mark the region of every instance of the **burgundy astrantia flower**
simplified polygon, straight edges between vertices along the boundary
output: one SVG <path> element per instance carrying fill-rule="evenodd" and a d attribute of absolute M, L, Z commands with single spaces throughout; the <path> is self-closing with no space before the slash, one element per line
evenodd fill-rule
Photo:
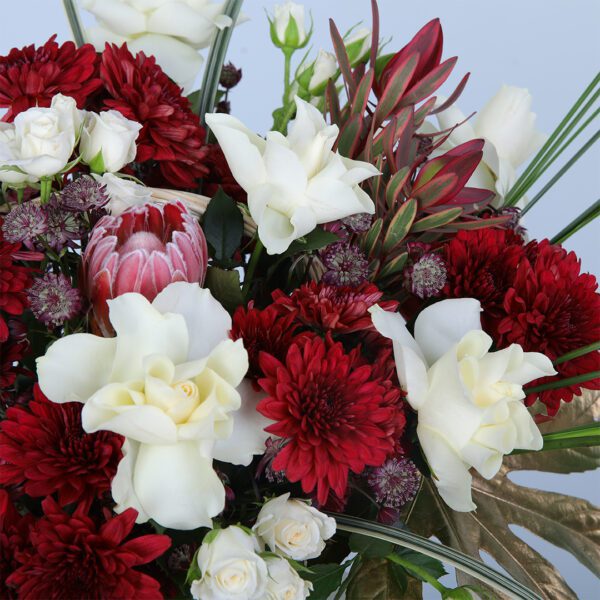
<path fill-rule="evenodd" d="M 369 270 L 369 266 L 367 258 L 357 245 L 349 244 L 345 242 L 337 242 L 328 246 L 321 254 L 322 261 L 327 270 L 324 274 L 322 280 L 326 284 L 340 287 L 347 286 L 356 287 L 368 281 Z"/>
<path fill-rule="evenodd" d="M 242 339 L 249 358 L 249 368 L 247 376 L 256 379 L 263 376 L 259 363 L 259 354 L 264 351 L 274 356 L 280 360 L 284 360 L 290 346 L 297 336 L 297 331 L 301 324 L 297 321 L 295 312 L 283 312 L 278 306 L 272 305 L 263 310 L 256 309 L 251 302 L 247 308 L 239 307 L 233 315 L 230 335 L 233 340 Z"/>
<path fill-rule="evenodd" d="M 384 310 L 393 311 L 397 308 L 398 302 L 382 300 L 383 293 L 373 284 L 366 283 L 355 288 L 347 286 L 339 287 L 310 282 L 296 290 L 289 296 L 278 290 L 272 294 L 276 304 L 298 313 L 298 317 L 304 324 L 318 329 L 323 332 L 348 333 L 373 329 L 369 308 L 376 304 L 380 305 Z"/>
<path fill-rule="evenodd" d="M 48 497 L 42 503 L 44 515 L 31 526 L 29 534 L 31 545 L 16 556 L 19 566 L 7 579 L 7 585 L 16 589 L 19 598 L 27 598 L 33 600 L 47 600 L 53 598 L 83 598 L 94 599 L 107 598 L 124 600 L 132 598 L 141 598 L 145 600 L 162 599 L 159 582 L 134 568 L 154 560 L 167 550 L 171 542 L 167 535 L 147 535 L 126 540 L 133 528 L 137 513 L 134 509 L 130 509 L 99 524 L 87 515 L 87 510 L 80 504 L 72 514 L 65 513 L 52 498 Z"/>
<path fill-rule="evenodd" d="M 54 493 L 58 493 L 58 502 L 63 506 L 76 501 L 88 504 L 95 498 L 101 496 L 109 489 L 121 457 L 122 437 L 107 431 L 90 434 L 84 432 L 81 423 L 81 403 L 56 404 L 47 400 L 36 385 L 33 399 L 27 407 L 8 408 L 5 421 L 0 422 L 0 485 L 21 485 L 26 494 L 32 497 L 43 497 Z"/>
<path fill-rule="evenodd" d="M 17 599 L 17 594 L 14 588 L 7 586 L 7 579 L 19 565 L 16 556 L 28 545 L 28 530 L 33 519 L 30 515 L 22 516 L 17 511 L 6 490 L 0 489 L 0 598 L 7 600 Z"/>
<path fill-rule="evenodd" d="M 382 466 L 369 469 L 367 481 L 375 496 L 376 501 L 384 507 L 398 509 L 415 498 L 419 488 L 420 476 L 413 462 L 402 456 L 389 458 Z"/>
<path fill-rule="evenodd" d="M 151 302 L 161 290 L 172 282 L 181 281 L 202 283 L 206 274 L 208 253 L 205 237 L 196 219 L 178 202 L 162 204 L 148 203 L 130 208 L 117 216 L 104 216 L 93 229 L 83 257 L 84 285 L 86 293 L 92 304 L 96 321 L 105 335 L 109 335 L 111 331 L 108 315 L 107 300 L 127 292 L 139 292 Z"/>
<path fill-rule="evenodd" d="M 412 293 L 422 299 L 430 298 L 439 295 L 446 282 L 447 276 L 446 266 L 444 260 L 436 254 L 428 253 L 416 260 L 407 272 L 409 286 Z"/>
<path fill-rule="evenodd" d="M 87 43 L 78 49 L 71 40 L 60 45 L 55 40 L 56 36 L 52 36 L 43 46 L 37 48 L 33 45 L 19 49 L 13 48 L 8 55 L 0 57 L 0 107 L 9 109 L 2 121 L 12 121 L 17 114 L 33 106 L 49 107 L 53 96 L 59 93 L 75 98 L 79 108 L 83 108 L 87 97 L 100 87 L 101 82 L 96 73 L 97 67 L 97 55 L 93 46 Z"/>
<path fill-rule="evenodd" d="M 33 282 L 27 294 L 31 309 L 37 319 L 49 327 L 56 327 L 75 317 L 82 310 L 82 299 L 80 291 L 73 288 L 70 279 L 62 274 L 47 273 Z"/>
<path fill-rule="evenodd" d="M 305 494 L 315 490 L 320 504 L 325 504 L 331 490 L 341 499 L 346 491 L 349 472 L 361 473 L 366 466 L 380 466 L 393 451 L 405 425 L 400 389 L 387 381 L 373 377 L 372 367 L 368 365 L 355 367 L 357 352 L 346 353 L 341 343 L 332 341 L 329 335 L 327 340 L 317 337 L 292 344 L 283 363 L 267 353 L 261 354 L 260 365 L 266 376 L 258 381 L 268 396 L 260 401 L 256 410 L 276 422 L 265 430 L 288 441 L 273 461 L 272 470 L 284 470 L 288 479 L 293 482 L 300 481 Z"/>
<path fill-rule="evenodd" d="M 194 188 L 197 184 L 197 180 L 208 173 L 204 161 L 207 151 L 204 146 L 205 134 L 198 117 L 192 110 L 188 99 L 182 95 L 182 91 L 158 66 L 154 57 L 147 57 L 142 51 L 134 57 L 125 46 L 107 45 L 101 57 L 100 75 L 107 95 L 102 106 L 117 110 L 129 119 L 139 122 L 143 127 L 136 141 L 137 147 L 136 163 L 148 163 L 143 178 L 147 184 L 162 186 L 165 181 L 178 188 Z"/>
<path fill-rule="evenodd" d="M 600 296 L 597 292 L 598 283 L 593 275 L 580 272 L 581 264 L 575 254 L 544 240 L 540 242 L 532 242 L 525 248 L 527 257 L 522 261 L 512 285 L 505 295 L 504 302 L 505 315 L 498 325 L 499 342 L 502 347 L 517 342 L 526 350 L 541 352 L 553 360 L 572 351 L 600 340 Z M 557 412 L 561 400 L 568 402 L 573 396 L 581 394 L 581 388 L 600 389 L 600 377 L 578 385 L 542 392 L 540 398 L 551 416 Z M 600 352 L 592 352 L 578 358 L 563 362 L 555 366 L 561 379 L 600 370 Z M 530 383 L 534 386 L 556 379 L 548 378 Z M 530 395 L 527 402 L 532 403 L 537 395 Z"/>

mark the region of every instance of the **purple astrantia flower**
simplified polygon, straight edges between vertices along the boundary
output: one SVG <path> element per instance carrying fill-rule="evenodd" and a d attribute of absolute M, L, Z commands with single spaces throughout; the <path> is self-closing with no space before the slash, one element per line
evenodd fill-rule
<path fill-rule="evenodd" d="M 2 228 L 5 240 L 11 243 L 23 243 L 27 248 L 32 249 L 39 246 L 36 243 L 38 237 L 45 235 L 48 229 L 48 225 L 45 212 L 41 206 L 32 201 L 28 201 L 13 207 L 5 217 Z"/>
<path fill-rule="evenodd" d="M 374 493 L 376 501 L 386 507 L 394 509 L 398 509 L 415 498 L 419 487 L 420 477 L 415 465 L 405 457 L 399 456 L 387 460 L 382 466 L 370 469 L 367 480 L 369 485 Z"/>
<path fill-rule="evenodd" d="M 276 456 L 283 448 L 287 442 L 285 439 L 279 438 L 274 438 L 268 437 L 265 443 L 265 452 L 256 469 L 256 476 L 257 480 L 263 474 L 270 483 L 281 483 L 285 481 L 285 471 L 273 471 L 272 463 Z"/>
<path fill-rule="evenodd" d="M 56 327 L 76 316 L 82 309 L 82 298 L 79 291 L 73 288 L 69 279 L 61 274 L 48 273 L 35 280 L 27 294 L 31 309 L 37 319 L 49 327 Z"/>
<path fill-rule="evenodd" d="M 81 176 L 65 186 L 60 195 L 60 200 L 61 204 L 66 210 L 74 212 L 82 212 L 99 209 L 107 203 L 109 198 L 105 186 L 99 183 L 93 178 L 89 176 Z"/>
<path fill-rule="evenodd" d="M 373 218 L 371 214 L 365 213 L 357 213 L 359 214 L 352 215 L 341 220 L 341 223 L 348 228 L 351 232 L 356 233 L 363 233 L 369 230 L 371 226 Z"/>
<path fill-rule="evenodd" d="M 348 244 L 343 242 L 339 242 L 330 245 L 321 253 L 321 258 L 327 270 L 323 276 L 323 283 L 340 287 L 343 286 L 350 286 L 355 287 L 360 285 L 368 280 L 368 262 L 365 256 L 357 246 Z"/>
<path fill-rule="evenodd" d="M 411 291 L 417 296 L 422 299 L 433 297 L 439 294 L 446 282 L 447 278 L 447 269 L 443 259 L 439 256 L 432 253 L 428 253 L 419 258 L 407 272 Z"/>
<path fill-rule="evenodd" d="M 83 224 L 79 215 L 75 213 L 64 210 L 60 199 L 54 194 L 50 200 L 44 207 L 46 215 L 48 228 L 46 234 L 46 240 L 49 246 L 56 251 L 59 251 L 66 247 L 74 247 L 76 240 L 80 239 L 83 232 Z"/>

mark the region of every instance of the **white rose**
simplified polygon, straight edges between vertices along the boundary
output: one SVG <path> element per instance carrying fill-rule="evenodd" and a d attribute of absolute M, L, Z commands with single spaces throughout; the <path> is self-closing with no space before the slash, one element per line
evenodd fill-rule
<path fill-rule="evenodd" d="M 209 47 L 216 31 L 231 25 L 231 18 L 223 14 L 224 2 L 215 3 L 208 0 L 82 0 L 82 6 L 96 17 L 99 26 L 87 30 L 88 40 L 101 52 L 106 42 L 121 44 L 126 42 L 132 54 L 142 51 L 149 56 L 155 56 L 162 69 L 175 81 L 184 88 L 186 94 L 190 92 L 203 61 L 197 50 Z"/>
<path fill-rule="evenodd" d="M 96 181 L 105 186 L 109 201 L 105 207 L 108 212 L 113 215 L 119 215 L 125 210 L 133 206 L 140 205 L 152 200 L 152 191 L 147 187 L 139 184 L 132 180 L 109 173 L 102 175 L 93 174 Z"/>
<path fill-rule="evenodd" d="M 114 110 L 98 113 L 90 112 L 86 114 L 80 140 L 79 150 L 82 158 L 94 171 L 100 173 L 109 172 L 113 173 L 119 171 L 126 165 L 133 161 L 137 151 L 135 142 L 143 125 L 126 118 L 119 112 Z"/>
<path fill-rule="evenodd" d="M 293 241 L 308 234 L 319 224 L 330 222 L 358 213 L 374 214 L 374 205 L 368 194 L 359 187 L 358 183 L 380 173 L 372 164 L 343 157 L 332 149 L 340 130 L 334 125 L 328 126 L 319 110 L 303 100 L 296 98 L 297 113 L 286 137 L 275 131 L 268 132 L 266 140 L 253 133 L 237 119 L 229 115 L 214 113 L 206 115 L 206 120 L 222 148 L 234 178 L 247 193 L 249 210 L 258 227 L 258 236 L 270 254 L 280 254 L 286 251 Z"/>
<path fill-rule="evenodd" d="M 441 496 L 450 507 L 458 511 L 470 511 L 476 508 L 471 497 L 471 475 L 468 470 L 473 467 L 485 478 L 490 479 L 499 471 L 504 456 L 517 448 L 539 450 L 543 442 L 540 432 L 523 402 L 525 395 L 522 386 L 535 379 L 556 374 L 551 362 L 544 354 L 526 352 L 517 344 L 496 352 L 489 352 L 493 340 L 480 328 L 480 302 L 473 299 L 451 299 L 436 303 L 422 311 L 415 322 L 415 337 L 410 335 L 401 316 L 374 306 L 371 310 L 373 324 L 381 334 L 393 340 L 398 377 L 411 405 L 418 413 L 417 435 Z"/>
<path fill-rule="evenodd" d="M 253 529 L 260 540 L 266 544 L 272 552 L 296 560 L 306 560 L 319 557 L 325 546 L 325 541 L 333 536 L 336 530 L 336 524 L 334 519 L 322 513 L 302 500 L 289 500 L 290 494 L 286 493 L 265 503 L 259 513 Z"/>
<path fill-rule="evenodd" d="M 359 27 L 344 38 L 344 44 L 351 66 L 355 66 L 364 61 L 369 57 L 370 51 L 372 34 L 371 30 L 365 27 Z"/>
<path fill-rule="evenodd" d="M 266 600 L 304 600 L 308 598 L 313 588 L 312 583 L 306 581 L 301 578 L 286 559 L 269 557 L 265 560 L 268 570 L 268 578 L 265 596 Z"/>
<path fill-rule="evenodd" d="M 249 448 L 261 447 L 254 435 L 264 442 L 264 432 L 256 430 L 254 421 L 247 423 L 250 431 L 233 439 L 232 434 L 243 399 L 237 390 L 248 367 L 248 357 L 241 341 L 230 341 L 231 317 L 209 291 L 191 283 L 175 282 L 163 289 L 151 304 L 142 294 L 126 293 L 109 302 L 109 317 L 116 334 L 112 339 L 86 334 L 68 335 L 53 343 L 37 363 L 39 385 L 46 396 L 53 402 L 83 402 L 82 423 L 86 431 L 110 430 L 125 437 L 124 454 L 112 483 L 112 493 L 119 512 L 131 506 L 138 511 L 138 523 L 152 519 L 166 527 L 185 530 L 212 525 L 211 519 L 224 509 L 225 488 L 211 464 L 224 451 L 231 462 L 244 463 Z M 214 446 L 218 440 L 229 445 L 217 451 Z"/>
<path fill-rule="evenodd" d="M 19 114 L 12 125 L 4 125 L 0 137 L 0 180 L 12 183 L 19 183 L 23 181 L 36 181 L 45 177 L 51 177 L 61 172 L 67 164 L 73 152 L 78 128 L 79 115 L 74 99 L 59 94 L 54 97 L 49 108 L 31 108 Z"/>
<path fill-rule="evenodd" d="M 208 534 L 209 541 L 204 541 L 198 553 L 197 561 L 202 575 L 200 579 L 192 582 L 191 589 L 192 596 L 196 600 L 264 600 L 268 576 L 266 563 L 257 553 L 259 549 L 256 539 L 241 528 L 236 526 L 231 526 L 224 529 L 212 532 Z"/>
<path fill-rule="evenodd" d="M 271 36 L 272 40 L 277 46 L 297 49 L 303 47 L 308 41 L 310 34 L 306 32 L 305 23 L 305 7 L 289 0 L 283 4 L 274 6 L 274 16 L 270 19 L 271 29 Z"/>
<path fill-rule="evenodd" d="M 309 92 L 314 96 L 318 96 L 324 93 L 328 81 L 336 75 L 338 67 L 337 64 L 337 60 L 334 54 L 321 50 L 320 51 L 313 65 L 313 71 L 308 86 Z"/>

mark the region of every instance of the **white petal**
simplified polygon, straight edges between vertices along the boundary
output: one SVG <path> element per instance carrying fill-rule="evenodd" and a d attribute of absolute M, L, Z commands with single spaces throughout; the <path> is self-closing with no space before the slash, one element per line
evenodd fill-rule
<path fill-rule="evenodd" d="M 146 18 L 144 14 L 137 10 L 127 3 L 120 0 L 82 0 L 82 7 L 93 14 L 104 27 L 120 35 L 129 36 L 141 33 L 146 30 Z"/>
<path fill-rule="evenodd" d="M 105 48 L 105 43 L 116 44 L 120 46 L 124 43 L 128 42 L 129 37 L 120 35 L 106 28 L 98 26 L 86 28 L 85 35 L 86 42 L 90 43 L 95 47 L 98 52 L 103 52 Z"/>
<path fill-rule="evenodd" d="M 51 401 L 60 403 L 73 401 L 84 402 L 98 390 L 108 382 L 116 352 L 116 338 L 103 338 L 88 334 L 73 334 L 60 339 L 53 343 L 48 349 L 45 355 L 37 359 L 37 371 L 39 384 L 42 391 Z"/>
<path fill-rule="evenodd" d="M 223 510 L 225 503 L 225 491 L 222 483 L 212 467 L 212 459 L 204 456 L 196 442 L 181 442 L 171 445 L 141 445 L 133 472 L 133 478 L 135 493 L 142 507 L 149 517 L 164 527 L 183 530 L 189 530 L 201 527 L 212 527 L 212 517 L 216 516 Z"/>
<path fill-rule="evenodd" d="M 235 341 L 228 339 L 224 339 L 210 354 L 207 361 L 207 367 L 213 370 L 222 378 L 233 387 L 238 387 L 242 381 L 248 369 L 249 364 L 247 351 L 245 349 L 241 338 Z"/>
<path fill-rule="evenodd" d="M 360 188 L 347 185 L 340 180 L 321 177 L 317 176 L 310 180 L 306 193 L 318 224 L 327 223 L 359 213 L 366 212 L 372 214 L 374 210 L 374 205 L 368 195 L 355 193 Z"/>
<path fill-rule="evenodd" d="M 117 335 L 116 340 L 116 351 L 111 380 L 116 381 L 141 380 L 144 374 L 143 363 L 144 357 L 153 354 L 161 354 L 169 358 L 176 364 L 187 361 L 189 340 L 185 319 L 179 314 L 162 314 L 141 294 L 127 293 L 108 301 L 109 309 L 109 317 Z"/>
<path fill-rule="evenodd" d="M 223 151 L 234 178 L 247 193 L 253 187 L 265 181 L 265 168 L 262 153 L 265 147 L 265 141 L 247 128 L 237 119 L 229 115 L 217 113 L 208 113 L 206 117 L 206 123 L 212 131 Z"/>
<path fill-rule="evenodd" d="M 184 359 L 176 362 L 191 361 L 206 357 L 222 341 L 228 338 L 228 334 L 231 327 L 231 318 L 225 309 L 212 295 L 208 289 L 201 288 L 197 283 L 176 282 L 170 284 L 160 292 L 154 300 L 152 306 L 161 313 L 175 313 L 182 316 L 185 322 L 189 337 L 189 349 Z"/>
<path fill-rule="evenodd" d="M 267 177 L 269 181 L 276 185 L 280 185 L 283 189 L 289 188 L 300 194 L 304 194 L 307 183 L 307 177 L 303 166 L 295 152 L 282 143 L 278 142 L 280 135 L 276 136 L 272 134 L 278 132 L 270 132 L 267 136 L 267 140 L 264 155 L 264 161 Z M 281 199 L 285 202 L 285 198 Z"/>
<path fill-rule="evenodd" d="M 430 467 L 435 477 L 434 482 L 443 500 L 454 510 L 461 512 L 469 512 L 476 508 L 471 496 L 471 488 L 472 478 L 467 466 L 444 439 L 441 435 L 434 431 L 419 425 L 417 429 L 418 437 Z"/>
<path fill-rule="evenodd" d="M 523 385 L 541 377 L 556 375 L 557 373 L 548 357 L 540 353 L 530 352 L 526 352 L 521 354 L 523 360 L 508 365 L 507 371 L 502 378 L 506 381 Z"/>
<path fill-rule="evenodd" d="M 454 147 L 477 138 L 477 136 L 469 120 L 465 122 L 466 117 L 462 111 L 453 104 L 448 108 L 436 115 L 440 130 L 442 130 L 454 128 L 449 138 L 449 140 Z M 439 102 L 443 99 L 439 98 L 437 102 Z M 461 125 L 457 126 L 460 122 Z"/>
<path fill-rule="evenodd" d="M 134 508 L 138 513 L 136 520 L 137 523 L 143 523 L 151 519 L 144 510 L 135 492 L 133 484 L 133 471 L 136 462 L 140 444 L 126 439 L 122 447 L 123 457 L 118 465 L 117 472 L 112 481 L 111 488 L 112 497 L 116 504 L 114 511 L 120 513 L 129 508 Z"/>
<path fill-rule="evenodd" d="M 265 441 L 270 435 L 263 429 L 274 422 L 262 415 L 255 409 L 259 400 L 264 397 L 264 393 L 257 392 L 253 389 L 252 383 L 246 378 L 241 384 L 238 389 L 242 397 L 242 406 L 237 412 L 233 413 L 233 433 L 228 439 L 217 441 L 214 448 L 214 458 L 220 461 L 240 465 L 248 466 L 255 455 L 263 454 L 265 450 Z"/>
<path fill-rule="evenodd" d="M 515 442 L 514 448 L 523 449 L 540 450 L 543 446 L 543 439 L 540 431 L 534 420 L 529 412 L 522 402 L 519 401 L 509 402 L 510 417 L 516 428 L 517 438 Z"/>
<path fill-rule="evenodd" d="M 449 299 L 438 302 L 424 309 L 417 318 L 415 324 L 415 338 L 427 362 L 431 365 L 461 340 L 464 335 L 470 331 L 481 329 L 480 318 L 481 307 L 479 301 L 471 298 L 463 298 L 461 299 Z"/>

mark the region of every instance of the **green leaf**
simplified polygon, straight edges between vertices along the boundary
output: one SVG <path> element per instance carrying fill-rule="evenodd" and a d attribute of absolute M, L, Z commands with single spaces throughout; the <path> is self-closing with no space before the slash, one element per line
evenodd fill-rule
<path fill-rule="evenodd" d="M 389 181 L 386 188 L 386 200 L 388 207 L 394 207 L 399 200 L 404 186 L 408 180 L 410 175 L 410 167 L 404 167 L 392 176 Z"/>
<path fill-rule="evenodd" d="M 379 100 L 375 113 L 375 126 L 377 127 L 386 120 L 393 111 L 401 99 L 409 84 L 418 64 L 418 54 L 413 54 L 404 64 L 397 68 L 391 76 L 384 89 Z"/>
<path fill-rule="evenodd" d="M 442 593 L 443 600 L 472 600 L 473 596 L 469 590 L 469 586 L 463 586 L 452 589 L 448 589 Z"/>
<path fill-rule="evenodd" d="M 351 112 L 354 114 L 362 115 L 365 111 L 367 103 L 373 84 L 374 75 L 372 70 L 368 70 L 361 80 L 353 99 Z"/>
<path fill-rule="evenodd" d="M 353 156 L 354 151 L 357 147 L 360 140 L 363 127 L 363 116 L 360 114 L 353 114 L 346 122 L 342 128 L 337 141 L 337 150 L 342 156 L 349 157 Z"/>
<path fill-rule="evenodd" d="M 387 261 L 381 269 L 378 275 L 378 278 L 382 279 L 389 276 L 394 275 L 402 271 L 408 259 L 408 252 L 403 252 L 403 253 Z"/>
<path fill-rule="evenodd" d="M 342 581 L 343 575 L 348 565 L 344 564 L 340 565 L 331 563 L 329 564 L 317 564 L 311 566 L 312 573 L 304 575 L 304 579 L 313 582 L 313 590 L 309 597 L 312 600 L 326 600 L 330 594 L 336 591 Z"/>
<path fill-rule="evenodd" d="M 425 571 L 433 577 L 438 579 L 447 573 L 442 563 L 437 559 L 409 549 L 404 548 L 397 551 L 396 553 L 406 561 Z"/>
<path fill-rule="evenodd" d="M 372 558 L 362 561 L 354 577 L 348 586 L 346 593 L 347 600 L 402 600 L 405 596 L 406 589 L 409 585 L 406 576 L 402 580 L 402 575 L 398 575 L 392 568 L 392 564 L 381 558 Z"/>
<path fill-rule="evenodd" d="M 357 534 L 352 534 L 349 539 L 349 546 L 351 550 L 367 558 L 384 558 L 394 550 L 394 544 L 374 538 Z"/>
<path fill-rule="evenodd" d="M 244 223 L 242 214 L 238 208 L 236 202 L 219 188 L 216 194 L 209 203 L 206 211 L 203 216 L 202 227 L 207 241 L 214 253 L 214 258 L 220 261 L 227 261 L 239 247 L 242 239 Z"/>
<path fill-rule="evenodd" d="M 412 198 L 404 203 L 398 210 L 390 222 L 383 241 L 383 250 L 387 253 L 404 239 L 410 230 L 415 218 L 418 204 L 416 199 Z"/>
<path fill-rule="evenodd" d="M 383 225 L 383 220 L 379 217 L 372 225 L 369 231 L 364 238 L 362 244 L 362 248 L 368 256 L 371 256 L 374 250 L 377 241 L 381 232 Z"/>
<path fill-rule="evenodd" d="M 330 244 L 335 242 L 340 238 L 334 233 L 317 228 L 304 237 L 294 241 L 290 246 L 287 251 L 279 256 L 282 258 L 286 258 L 301 253 L 306 253 L 322 249 Z"/>
<path fill-rule="evenodd" d="M 450 223 L 459 217 L 462 212 L 462 208 L 457 207 L 455 208 L 449 208 L 434 214 L 425 217 L 415 222 L 412 228 L 412 233 L 420 232 L 438 228 Z"/>
<path fill-rule="evenodd" d="M 216 299 L 232 314 L 238 306 L 244 304 L 244 300 L 240 284 L 240 276 L 237 270 L 228 271 L 215 267 L 209 267 L 206 276 L 205 285 L 211 292 Z"/>

